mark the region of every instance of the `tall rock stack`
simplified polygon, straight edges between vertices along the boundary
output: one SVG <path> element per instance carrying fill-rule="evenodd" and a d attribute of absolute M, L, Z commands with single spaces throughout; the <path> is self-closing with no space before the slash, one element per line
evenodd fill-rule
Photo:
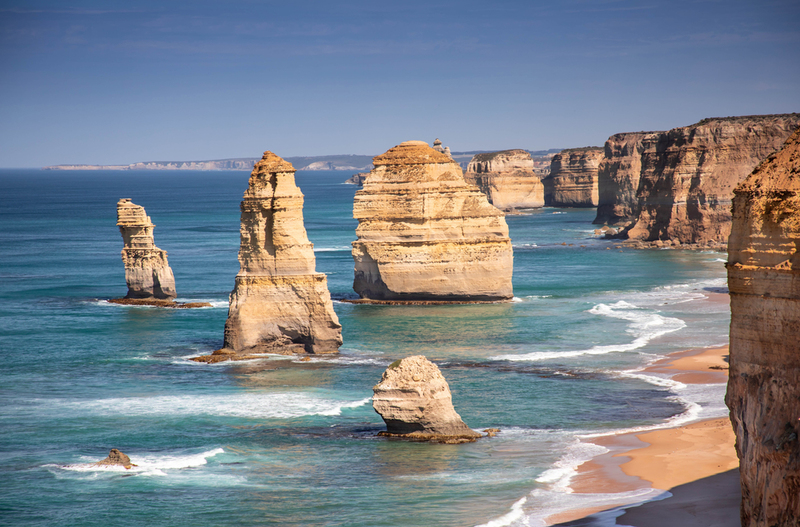
<path fill-rule="evenodd" d="M 495 207 L 505 211 L 522 208 L 536 208 L 544 206 L 544 188 L 539 177 L 534 171 L 533 159 L 527 151 L 518 149 L 488 153 L 478 154 L 473 157 L 468 166 L 464 177 L 467 182 L 477 185 Z"/>
<path fill-rule="evenodd" d="M 341 328 L 333 308 L 325 274 L 315 272 L 315 256 L 303 223 L 303 195 L 295 183 L 293 165 L 268 150 L 254 167 L 241 206 L 241 243 L 239 257 L 241 268 L 235 279 L 235 286 L 230 296 L 230 307 L 225 329 L 223 353 L 335 353 L 342 343 Z"/>
<path fill-rule="evenodd" d="M 476 186 L 465 183 L 460 166 L 446 155 L 436 151 L 422 141 L 407 141 L 374 158 L 374 166 L 354 200 L 354 216 L 359 222 L 352 251 L 355 265 L 354 289 L 363 299 L 392 302 L 413 301 L 442 301 L 449 302 L 506 300 L 512 298 L 513 253 L 504 214 L 488 202 L 486 197 Z"/>
<path fill-rule="evenodd" d="M 600 161 L 603 157 L 605 151 L 597 146 L 564 150 L 554 156 L 551 162 L 551 171 L 549 176 L 543 180 L 545 204 L 554 207 L 596 207 L 598 203 L 598 169 Z"/>
<path fill-rule="evenodd" d="M 123 237 L 124 247 L 121 253 L 124 264 L 128 292 L 125 298 L 134 299 L 172 299 L 177 296 L 174 277 L 167 260 L 167 252 L 155 246 L 153 233 L 154 225 L 142 206 L 134 205 L 129 198 L 122 198 L 117 204 L 117 224 Z"/>
<path fill-rule="evenodd" d="M 734 192 L 732 229 L 728 246 L 728 281 L 731 299 L 730 372 L 726 401 L 737 438 L 736 447 L 740 462 L 742 493 L 741 525 L 745 527 L 797 526 L 800 515 L 800 342 L 800 191 L 800 127 L 780 151 L 766 159 Z"/>

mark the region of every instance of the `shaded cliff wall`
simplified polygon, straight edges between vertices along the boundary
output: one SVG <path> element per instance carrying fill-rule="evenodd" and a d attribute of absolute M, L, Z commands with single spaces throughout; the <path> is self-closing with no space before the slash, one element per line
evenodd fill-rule
<path fill-rule="evenodd" d="M 556 207 L 596 207 L 598 203 L 598 172 L 599 164 L 604 154 L 604 149 L 597 147 L 584 147 L 586 148 L 568 149 L 564 150 L 554 156 L 551 162 L 551 168 L 550 175 L 543 180 L 546 205 Z"/>
<path fill-rule="evenodd" d="M 505 211 L 521 208 L 536 208 L 544 206 L 544 189 L 539 176 L 534 169 L 534 163 L 529 152 L 523 150 L 515 149 L 475 155 L 469 163 L 464 178 L 466 182 L 477 185 L 495 207 Z"/>

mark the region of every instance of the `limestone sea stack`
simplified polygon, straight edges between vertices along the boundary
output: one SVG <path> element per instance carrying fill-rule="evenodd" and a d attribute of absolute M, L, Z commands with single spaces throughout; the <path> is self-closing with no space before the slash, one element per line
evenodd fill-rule
<path fill-rule="evenodd" d="M 597 147 L 584 147 L 564 150 L 554 156 L 551 162 L 551 168 L 550 175 L 543 180 L 546 205 L 554 207 L 596 207 L 598 203 L 598 169 L 600 161 L 603 157 L 604 149 Z"/>
<path fill-rule="evenodd" d="M 295 183 L 293 165 L 268 150 L 254 167 L 241 206 L 240 250 L 239 254 L 240 270 L 236 277 L 225 328 L 223 349 L 195 360 L 214 362 L 228 358 L 241 358 L 260 353 L 335 353 L 342 343 L 341 328 L 333 308 L 325 274 L 315 272 L 315 256 L 303 223 L 303 195 Z"/>
<path fill-rule="evenodd" d="M 117 204 L 117 222 L 124 244 L 121 253 L 125 268 L 125 273 L 128 290 L 127 299 L 150 299 L 171 300 L 177 296 L 174 277 L 167 260 L 167 252 L 155 246 L 153 233 L 154 225 L 143 207 L 133 204 L 129 198 L 122 198 Z"/>
<path fill-rule="evenodd" d="M 415 301 L 436 302 L 492 301 L 512 299 L 513 253 L 504 214 L 490 203 L 477 187 L 465 183 L 460 166 L 444 153 L 438 152 L 422 141 L 407 141 L 374 158 L 372 170 L 354 199 L 354 216 L 359 222 L 352 251 L 355 265 L 354 290 L 364 299 L 372 301 L 399 302 Z"/>
<path fill-rule="evenodd" d="M 734 188 L 747 177 L 759 163 L 783 144 L 795 128 L 800 125 L 800 114 L 785 114 L 705 119 L 691 126 L 672 129 L 645 140 L 641 160 L 641 170 L 634 223 L 621 233 L 630 239 L 643 241 L 668 240 L 672 243 L 723 246 L 727 242 L 731 226 L 731 203 Z"/>
<path fill-rule="evenodd" d="M 737 439 L 736 447 L 740 462 L 742 494 L 741 525 L 745 527 L 797 526 L 800 515 L 800 330 L 800 129 L 798 127 L 780 151 L 764 160 L 734 192 L 732 229 L 728 245 L 728 281 L 731 299 L 730 372 L 726 400 Z"/>
<path fill-rule="evenodd" d="M 423 356 L 419 355 L 405 358 L 390 365 L 383 374 L 380 383 L 373 387 L 373 407 L 386 423 L 387 432 L 380 434 L 417 440 L 444 442 L 458 442 L 473 441 L 482 435 L 468 427 L 454 409 L 449 386 L 438 367 Z"/>
<path fill-rule="evenodd" d="M 114 448 L 110 450 L 108 457 L 98 462 L 94 463 L 94 465 L 101 466 L 121 466 L 127 469 L 137 465 L 133 464 L 128 456 L 117 449 Z"/>
<path fill-rule="evenodd" d="M 523 208 L 536 208 L 544 206 L 544 188 L 539 177 L 534 171 L 534 164 L 529 152 L 519 149 L 494 152 L 475 155 L 469 163 L 464 177 L 467 182 L 478 186 L 483 193 L 488 197 L 490 203 L 501 210 L 506 211 Z"/>

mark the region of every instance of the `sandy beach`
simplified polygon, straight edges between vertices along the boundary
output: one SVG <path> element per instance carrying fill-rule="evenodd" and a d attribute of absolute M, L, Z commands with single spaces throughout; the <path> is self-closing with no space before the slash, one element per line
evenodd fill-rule
<path fill-rule="evenodd" d="M 739 506 L 741 499 L 739 484 L 738 463 L 734 447 L 735 436 L 727 417 L 696 422 L 683 426 L 639 433 L 600 437 L 590 441 L 607 448 L 609 452 L 581 465 L 570 486 L 577 493 L 616 493 L 648 488 L 666 491 L 654 500 L 639 504 L 568 511 L 548 518 L 548 525 L 563 527 L 577 527 L 595 525 L 602 518 L 605 524 L 638 527 L 656 527 L 680 525 L 684 527 L 731 527 L 739 525 Z M 644 372 L 673 374 L 671 379 L 688 384 L 723 383 L 727 381 L 727 347 L 708 349 L 691 350 L 675 353 L 649 366 Z"/>

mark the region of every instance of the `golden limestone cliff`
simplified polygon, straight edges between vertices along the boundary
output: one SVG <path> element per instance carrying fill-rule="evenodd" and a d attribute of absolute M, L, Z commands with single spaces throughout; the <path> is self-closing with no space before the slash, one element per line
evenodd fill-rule
<path fill-rule="evenodd" d="M 556 207 L 596 207 L 598 203 L 598 168 L 604 152 L 602 148 L 596 147 L 579 148 L 563 150 L 552 158 L 550 175 L 543 180 L 546 205 Z"/>
<path fill-rule="evenodd" d="M 736 446 L 740 462 L 742 494 L 741 524 L 745 527 L 796 527 L 800 513 L 800 353 L 800 210 L 800 127 L 780 151 L 766 159 L 734 192 L 732 228 L 728 246 L 728 281 L 731 299 L 730 374 L 726 398 L 737 439 Z"/>
<path fill-rule="evenodd" d="M 536 208 L 544 206 L 544 188 L 539 177 L 534 171 L 534 165 L 530 153 L 524 150 L 516 149 L 475 155 L 470 162 L 464 175 L 467 182 L 478 186 L 494 206 L 504 211 L 510 211 L 523 208 Z"/>
<path fill-rule="evenodd" d="M 239 255 L 240 267 L 230 299 L 229 315 L 225 325 L 224 346 L 213 355 L 194 359 L 211 362 L 233 358 L 243 358 L 256 353 L 335 353 L 342 343 L 341 328 L 333 308 L 325 274 L 315 272 L 315 256 L 303 223 L 303 195 L 295 183 L 293 165 L 268 150 L 254 167 L 241 206 L 240 250 Z"/>
<path fill-rule="evenodd" d="M 124 247 L 121 253 L 125 268 L 126 281 L 128 288 L 127 299 L 172 299 L 177 296 L 174 277 L 167 260 L 167 252 L 155 246 L 153 232 L 155 226 L 147 215 L 143 207 L 133 204 L 129 198 L 122 198 L 117 204 L 117 224 L 123 237 Z"/>
<path fill-rule="evenodd" d="M 407 141 L 374 158 L 374 167 L 354 199 L 354 216 L 359 222 L 352 251 L 355 265 L 354 290 L 364 299 L 376 301 L 493 301 L 512 299 L 513 253 L 504 214 L 488 202 L 486 196 L 476 187 L 465 182 L 459 165 L 446 155 L 431 148 L 424 141 Z"/>

